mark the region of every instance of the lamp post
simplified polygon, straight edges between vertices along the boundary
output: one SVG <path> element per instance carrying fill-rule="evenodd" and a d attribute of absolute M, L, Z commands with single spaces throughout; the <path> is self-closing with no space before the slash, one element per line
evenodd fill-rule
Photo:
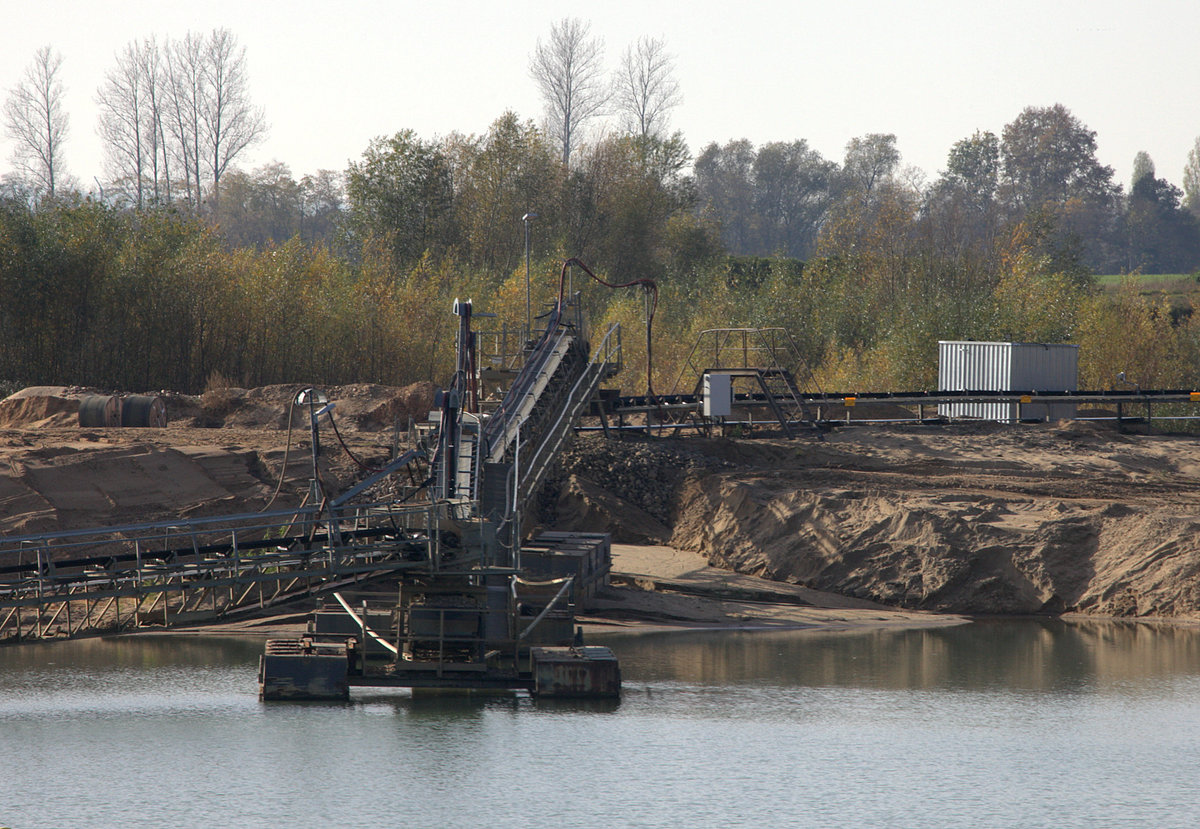
<path fill-rule="evenodd" d="M 538 213 L 531 211 L 525 214 L 522 218 L 524 225 L 525 242 L 526 298 L 526 315 L 525 340 L 529 341 L 531 334 L 531 311 L 530 288 L 530 221 L 538 219 Z"/>

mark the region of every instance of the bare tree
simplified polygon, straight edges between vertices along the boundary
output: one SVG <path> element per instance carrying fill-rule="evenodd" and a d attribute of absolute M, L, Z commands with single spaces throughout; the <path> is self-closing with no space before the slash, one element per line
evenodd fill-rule
<path fill-rule="evenodd" d="M 563 165 L 569 165 L 571 152 L 578 145 L 583 124 L 603 111 L 610 95 L 602 71 L 603 41 L 590 36 L 590 25 L 575 18 L 565 18 L 552 26 L 548 40 L 544 42 L 539 37 L 530 65 L 530 73 L 537 85 L 545 103 L 550 135 L 561 145 Z"/>
<path fill-rule="evenodd" d="M 674 76 L 674 58 L 666 50 L 665 41 L 659 38 L 643 37 L 625 50 L 613 87 L 617 105 L 625 130 L 644 138 L 657 136 L 665 132 L 670 111 L 680 103 L 682 98 L 679 85 Z"/>
<path fill-rule="evenodd" d="M 201 112 L 204 94 L 202 58 L 203 46 L 200 36 L 190 32 L 181 40 L 168 43 L 165 50 L 167 75 L 167 121 L 174 158 L 182 167 L 187 202 L 198 206 L 200 199 L 200 146 Z"/>
<path fill-rule="evenodd" d="M 13 157 L 14 165 L 26 174 L 36 189 L 53 198 L 62 175 L 62 160 L 63 144 L 68 133 L 68 116 L 63 107 L 64 88 L 59 76 L 63 56 L 46 46 L 39 49 L 20 83 L 11 90 L 4 108 L 6 134 L 15 142 Z"/>
<path fill-rule="evenodd" d="M 147 120 L 143 130 L 149 142 L 150 164 L 150 173 L 153 183 L 153 199 L 155 203 L 171 201 L 170 152 L 166 130 L 166 120 L 169 84 L 162 50 L 154 38 L 144 40 L 140 53 L 141 59 L 139 68 L 143 79 L 144 98 L 146 105 L 143 111 Z"/>
<path fill-rule="evenodd" d="M 233 33 L 223 28 L 213 30 L 207 37 L 190 32 L 181 40 L 167 42 L 162 50 L 147 50 L 144 71 L 145 96 L 152 99 L 155 182 L 161 181 L 166 198 L 170 199 L 170 168 L 180 171 L 187 202 L 199 206 L 206 190 L 215 197 L 223 175 L 245 149 L 263 138 L 266 128 L 262 110 L 252 105 L 249 98 L 244 47 L 239 47 Z"/>
<path fill-rule="evenodd" d="M 98 132 L 104 143 L 106 173 L 112 181 L 125 189 L 131 200 L 140 210 L 144 205 L 144 196 L 147 186 L 147 169 L 153 163 L 153 119 L 147 113 L 150 105 L 146 92 L 144 43 L 132 42 L 116 55 L 116 66 L 106 74 L 104 82 L 97 91 L 96 102 L 100 109 Z"/>
<path fill-rule="evenodd" d="M 236 39 L 228 29 L 217 29 L 212 32 L 206 46 L 203 63 L 205 84 L 203 105 L 200 112 L 207 163 L 214 194 L 218 191 L 221 177 L 232 161 L 248 147 L 263 137 L 266 127 L 262 110 L 251 105 L 249 100 L 245 62 L 245 48 L 237 45 Z"/>

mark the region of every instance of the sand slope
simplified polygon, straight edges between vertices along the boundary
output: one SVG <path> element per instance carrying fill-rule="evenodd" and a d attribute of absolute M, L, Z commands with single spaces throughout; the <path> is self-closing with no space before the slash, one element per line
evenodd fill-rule
<path fill-rule="evenodd" d="M 1106 426 L 1070 423 L 1013 427 L 975 425 L 934 430 L 855 427 L 833 433 L 824 442 L 708 442 L 703 446 L 715 465 L 678 473 L 667 544 L 698 552 L 719 567 L 908 608 L 971 613 L 1083 612 L 1127 616 L 1200 617 L 1200 440 L 1189 437 L 1120 434 Z M 602 465 L 590 464 L 584 447 L 573 474 L 611 493 L 629 490 Z M 680 451 L 694 453 L 701 444 L 693 441 Z M 651 451 L 670 454 L 662 443 Z M 609 503 L 605 513 L 620 513 Z"/>

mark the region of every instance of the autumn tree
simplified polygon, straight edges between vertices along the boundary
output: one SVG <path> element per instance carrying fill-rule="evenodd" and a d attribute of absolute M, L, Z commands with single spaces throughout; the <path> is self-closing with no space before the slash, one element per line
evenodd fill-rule
<path fill-rule="evenodd" d="M 691 207 L 690 194 L 683 185 L 682 174 L 689 158 L 688 149 L 681 136 L 662 138 L 625 135 L 610 137 L 589 148 L 582 158 L 577 173 L 587 178 L 590 199 L 586 212 L 590 226 L 572 253 L 594 262 L 623 281 L 661 275 L 670 254 L 666 248 L 666 230 L 672 217 Z"/>
<path fill-rule="evenodd" d="M 751 169 L 754 188 L 754 206 L 759 219 L 760 239 L 757 252 L 771 254 L 781 253 L 793 258 L 805 258 L 811 253 L 824 218 L 832 203 L 837 164 L 824 158 L 802 140 L 768 143 L 759 148 Z"/>
<path fill-rule="evenodd" d="M 667 51 L 665 41 L 659 38 L 643 37 L 626 49 L 616 73 L 614 91 L 616 109 L 627 132 L 643 137 L 661 136 L 665 132 L 670 113 L 682 100 L 679 84 L 674 75 L 674 57 Z"/>
<path fill-rule="evenodd" d="M 948 153 L 947 168 L 925 193 L 924 222 L 932 243 L 948 255 L 958 257 L 962 268 L 972 270 L 985 266 L 993 257 L 994 242 L 1003 224 L 1003 216 L 997 198 L 999 183 L 999 139 L 991 132 L 976 131 L 973 135 L 955 143 Z"/>
<path fill-rule="evenodd" d="M 14 143 L 13 162 L 28 178 L 39 192 L 54 198 L 63 176 L 63 146 L 68 134 L 69 118 L 63 106 L 64 88 L 60 76 L 63 57 L 46 45 L 38 50 L 20 82 L 10 92 L 4 107 L 5 132 Z"/>
<path fill-rule="evenodd" d="M 581 141 L 583 125 L 600 114 L 608 104 L 610 90 L 603 74 L 603 41 L 590 35 L 590 24 L 575 18 L 565 18 L 552 25 L 549 37 L 544 41 L 539 37 L 530 62 L 530 73 L 544 101 L 549 132 L 560 146 L 563 165 L 569 166 L 571 154 Z"/>
<path fill-rule="evenodd" d="M 1024 211 L 1039 209 L 1047 204 L 1062 204 L 1073 198 L 1107 202 L 1115 193 L 1112 168 L 1101 164 L 1096 157 L 1096 133 L 1085 126 L 1062 103 L 1048 107 L 1027 107 L 1015 120 L 1004 127 L 1001 144 L 1002 173 L 1005 196 L 1012 205 Z"/>
<path fill-rule="evenodd" d="M 227 245 L 231 247 L 251 247 L 261 249 L 270 244 L 280 244 L 299 234 L 303 212 L 301 187 L 293 177 L 288 166 L 279 162 L 272 162 L 249 173 L 237 169 L 230 171 L 224 179 L 221 197 L 213 209 L 209 219 L 219 227 Z"/>
<path fill-rule="evenodd" d="M 753 170 L 756 154 L 754 146 L 747 138 L 728 142 L 722 146 L 712 142 L 702 150 L 696 158 L 693 167 L 699 209 L 719 225 L 722 242 L 730 252 L 741 254 L 759 252 L 756 246 L 758 229 L 754 207 L 755 195 Z"/>
<path fill-rule="evenodd" d="M 343 218 L 346 199 L 344 177 L 341 172 L 330 170 L 319 170 L 315 173 L 301 177 L 300 186 L 302 203 L 300 235 L 303 240 L 311 242 L 315 241 L 332 242 Z"/>
<path fill-rule="evenodd" d="M 558 211 L 563 175 L 554 147 L 531 122 L 522 122 L 512 111 L 502 114 L 480 139 L 460 142 L 456 163 L 458 224 L 462 231 L 469 260 L 495 274 L 506 274 L 517 265 L 523 251 L 523 215 L 536 211 L 539 246 L 552 237 L 558 226 Z"/>
<path fill-rule="evenodd" d="M 1077 246 L 1080 262 L 1102 271 L 1121 266 L 1120 243 L 1118 229 L 1118 186 L 1113 183 L 1113 168 L 1101 164 L 1096 155 L 1096 133 L 1085 126 L 1062 104 L 1049 107 L 1028 107 L 1012 122 L 1004 127 L 1001 143 L 1001 197 L 1015 221 L 1038 212 L 1052 217 L 1058 234 L 1054 244 L 1060 251 Z"/>
<path fill-rule="evenodd" d="M 999 183 L 1000 160 L 999 141 L 996 135 L 990 132 L 977 131 L 969 138 L 960 140 L 953 145 L 948 155 L 945 179 L 955 189 L 965 195 L 975 209 L 982 211 L 995 199 Z"/>
<path fill-rule="evenodd" d="M 851 139 L 846 146 L 842 170 L 842 177 L 850 191 L 866 205 L 870 205 L 877 191 L 897 170 L 901 158 L 894 134 L 873 133 Z"/>

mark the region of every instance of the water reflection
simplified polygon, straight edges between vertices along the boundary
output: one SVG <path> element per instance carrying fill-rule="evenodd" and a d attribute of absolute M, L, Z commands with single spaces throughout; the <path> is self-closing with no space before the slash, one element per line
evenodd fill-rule
<path fill-rule="evenodd" d="M 920 630 L 747 632 L 701 631 L 592 637 L 617 652 L 626 681 L 673 681 L 707 685 L 758 685 L 900 689 L 994 689 L 1059 691 L 1200 674 L 1200 628 L 1101 620 L 985 621 L 960 626 Z M 0 647 L 0 691 L 33 682 L 78 686 L 110 685 L 121 674 L 136 675 L 142 683 L 158 673 L 184 671 L 196 676 L 238 665 L 252 671 L 262 650 L 261 640 L 237 637 L 151 637 L 91 639 Z M 380 691 L 360 688 L 355 700 L 387 705 L 412 717 L 469 717 L 478 711 L 516 705 L 512 694 Z M 610 701 L 542 701 L 541 710 L 603 712 L 615 709 Z"/>
<path fill-rule="evenodd" d="M 4 646 L 0 648 L 0 672 L 43 670 L 48 666 L 69 667 L 74 670 L 153 669 L 183 666 L 189 667 L 226 665 L 241 662 L 256 663 L 263 650 L 263 640 L 244 637 L 227 637 L 150 635 L 91 638 Z"/>
<path fill-rule="evenodd" d="M 375 826 L 609 827 L 912 826 L 1191 826 L 1200 803 L 1195 749 L 1200 739 L 1200 630 L 1116 623 L 990 622 L 921 631 L 642 634 L 609 637 L 627 681 L 621 702 L 536 701 L 523 694 L 435 694 L 357 689 L 349 703 L 261 704 L 256 697 L 255 670 L 263 642 L 250 639 L 128 638 L 0 648 L 0 752 L 12 758 L 0 789 L 0 825 L 23 826 L 336 825 Z"/>
<path fill-rule="evenodd" d="M 1200 674 L 1200 629 L 1104 621 L 981 621 L 969 625 L 922 630 L 843 632 L 716 632 L 668 633 L 615 637 L 605 641 L 620 655 L 624 677 L 656 681 L 680 681 L 705 685 L 762 684 L 821 687 L 864 687 L 886 689 L 938 689 L 1059 691 Z"/>

